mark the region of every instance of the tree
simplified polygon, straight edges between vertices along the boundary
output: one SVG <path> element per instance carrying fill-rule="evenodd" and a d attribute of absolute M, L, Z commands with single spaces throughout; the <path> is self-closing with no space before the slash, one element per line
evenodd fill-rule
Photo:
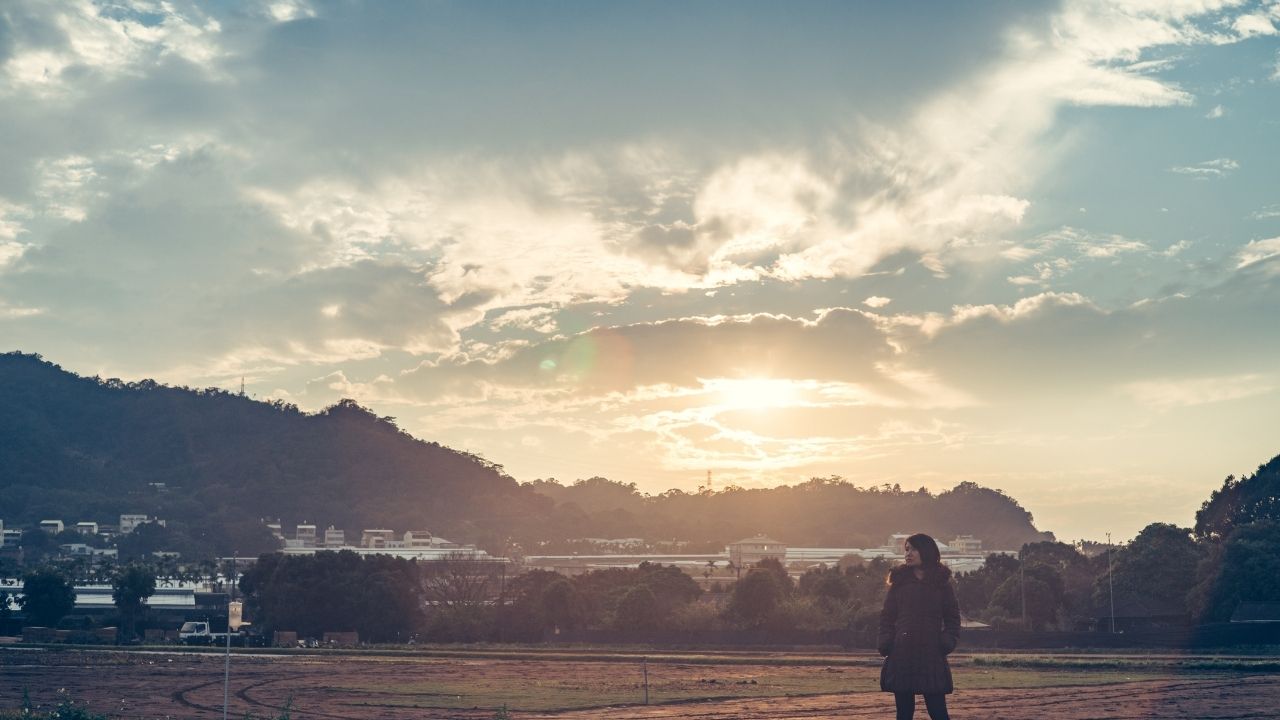
<path fill-rule="evenodd" d="M 450 607 L 474 607 L 491 601 L 497 596 L 500 564 L 489 560 L 478 559 L 466 553 L 450 553 L 443 558 L 424 563 L 419 567 L 424 598 L 430 603 Z"/>
<path fill-rule="evenodd" d="M 1222 487 L 1211 494 L 1196 515 L 1195 533 L 1197 537 L 1222 539 L 1228 536 L 1234 528 L 1261 520 L 1280 521 L 1280 456 L 1276 456 L 1259 467 L 1253 475 L 1238 479 L 1230 475 L 1225 479 Z"/>
<path fill-rule="evenodd" d="M 1187 595 L 1195 584 L 1197 568 L 1205 553 L 1191 537 L 1191 530 L 1164 523 L 1152 523 L 1146 527 L 1125 547 L 1116 554 L 1111 580 L 1117 594 L 1139 597 L 1175 601 L 1185 612 Z M 1105 603 L 1111 591 L 1106 576 L 1102 574 L 1097 580 L 1094 596 L 1098 606 Z"/>
<path fill-rule="evenodd" d="M 735 583 L 727 610 L 727 614 L 746 627 L 759 627 L 765 624 L 786 596 L 786 592 L 776 574 L 766 569 L 756 569 L 750 571 L 740 580 Z"/>
<path fill-rule="evenodd" d="M 763 559 L 756 564 L 756 569 L 773 574 L 785 596 L 789 596 L 794 588 L 794 583 L 789 572 L 780 560 L 776 558 L 769 557 Z"/>
<path fill-rule="evenodd" d="M 628 590 L 618 605 L 614 620 L 615 626 L 618 630 L 646 632 L 651 631 L 660 625 L 661 614 L 657 599 L 652 591 L 644 585 L 637 585 Z"/>
<path fill-rule="evenodd" d="M 957 575 L 957 598 L 962 612 L 969 617 L 978 617 L 985 613 L 990 606 L 996 591 L 1011 577 L 1017 577 L 1021 564 L 1016 556 L 992 553 L 988 555 L 982 567 L 974 571 Z"/>
<path fill-rule="evenodd" d="M 133 531 L 120 537 L 117 542 L 120 559 L 124 561 L 129 560 L 140 560 L 152 557 L 153 552 L 165 550 L 170 550 L 175 536 L 173 530 L 157 522 L 147 522 L 138 525 Z"/>
<path fill-rule="evenodd" d="M 1056 623 L 1063 601 L 1063 581 L 1057 570 L 1050 566 L 1042 564 L 1028 564 L 1022 573 L 1010 576 L 997 588 L 992 597 L 990 607 L 1001 611 L 1009 617 L 1021 618 L 1024 594 L 1027 620 L 1030 630 L 1039 631 Z"/>
<path fill-rule="evenodd" d="M 560 630 L 570 630 L 578 627 L 582 624 L 585 614 L 581 599 L 575 587 L 567 579 L 562 577 L 553 581 L 546 586 L 541 596 L 542 614 L 548 626 Z"/>
<path fill-rule="evenodd" d="M 1046 565 L 1053 568 L 1061 578 L 1063 586 L 1062 609 L 1065 615 L 1064 622 L 1079 621 L 1092 617 L 1094 583 L 1101 569 L 1105 568 L 1104 557 L 1098 562 L 1092 561 L 1073 546 L 1065 543 L 1049 541 L 1025 544 L 1022 549 L 1023 560 L 1029 565 Z"/>
<path fill-rule="evenodd" d="M 73 610 L 75 603 L 75 594 L 71 585 L 57 572 L 47 569 L 40 569 L 25 575 L 23 579 L 23 595 L 20 604 L 29 621 L 35 625 L 51 627 Z"/>
<path fill-rule="evenodd" d="M 156 573 L 151 567 L 134 563 L 120 569 L 112 580 L 113 589 L 112 598 L 124 622 L 123 630 L 125 638 L 132 638 L 135 634 L 136 621 L 144 612 L 146 599 L 152 596 L 156 589 Z"/>
<path fill-rule="evenodd" d="M 1212 545 L 1209 554 L 1199 568 L 1200 581 L 1189 595 L 1191 613 L 1203 622 L 1227 622 L 1241 601 L 1280 601 L 1280 522 L 1260 521 L 1235 527 L 1223 541 Z"/>

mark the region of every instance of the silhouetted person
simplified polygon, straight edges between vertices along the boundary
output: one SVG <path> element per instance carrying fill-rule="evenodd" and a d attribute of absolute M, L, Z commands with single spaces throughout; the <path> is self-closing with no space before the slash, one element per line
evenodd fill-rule
<path fill-rule="evenodd" d="M 950 570 L 941 564 L 937 543 L 927 534 L 915 534 L 905 540 L 905 564 L 895 568 L 889 575 L 890 585 L 880 619 L 878 650 L 885 658 L 881 673 L 881 690 L 894 693 L 898 720 L 911 720 L 914 715 L 916 694 L 923 694 L 931 720 L 950 720 L 944 695 L 953 692 L 952 676 L 946 657 L 956 646 L 959 634 L 960 616 Z"/>

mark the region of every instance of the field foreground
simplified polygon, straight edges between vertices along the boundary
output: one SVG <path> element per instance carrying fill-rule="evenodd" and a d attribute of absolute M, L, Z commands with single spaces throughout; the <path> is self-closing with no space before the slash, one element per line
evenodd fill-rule
<path fill-rule="evenodd" d="M 878 657 L 854 654 L 720 653 L 669 653 L 649 655 L 646 663 L 638 654 L 573 652 L 441 652 L 412 655 L 332 654 L 234 654 L 231 666 L 231 717 L 269 718 L 289 703 L 293 719 L 408 720 L 491 719 L 504 704 L 513 718 L 532 720 L 600 718 L 729 720 L 870 718 L 892 716 L 892 698 L 878 691 Z M 1072 720 L 1187 718 L 1223 720 L 1278 717 L 1280 681 L 1274 658 L 1116 655 L 961 656 L 953 662 L 958 692 L 949 699 L 955 717 L 962 720 L 1049 718 Z M 109 717 L 135 719 L 222 717 L 223 656 L 216 654 L 160 650 L 116 651 L 9 648 L 0 649 L 0 711 L 19 708 L 25 691 L 34 705 L 49 707 L 68 696 Z M 647 664 L 651 705 L 642 705 Z M 921 705 L 916 717 L 927 717 Z"/>

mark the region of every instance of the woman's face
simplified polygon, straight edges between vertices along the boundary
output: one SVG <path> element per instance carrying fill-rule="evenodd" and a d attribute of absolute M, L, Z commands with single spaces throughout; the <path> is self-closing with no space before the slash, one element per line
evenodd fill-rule
<path fill-rule="evenodd" d="M 921 565 L 921 558 L 918 550 L 909 543 L 904 543 L 905 557 L 905 565 L 912 567 L 917 567 Z"/>

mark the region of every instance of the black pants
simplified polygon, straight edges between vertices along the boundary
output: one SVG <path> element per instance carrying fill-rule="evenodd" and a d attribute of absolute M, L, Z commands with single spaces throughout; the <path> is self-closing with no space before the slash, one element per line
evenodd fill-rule
<path fill-rule="evenodd" d="M 923 693 L 930 720 L 950 720 L 946 706 L 945 693 Z M 915 708 L 915 693 L 895 693 L 896 715 L 896 720 L 913 720 Z"/>

